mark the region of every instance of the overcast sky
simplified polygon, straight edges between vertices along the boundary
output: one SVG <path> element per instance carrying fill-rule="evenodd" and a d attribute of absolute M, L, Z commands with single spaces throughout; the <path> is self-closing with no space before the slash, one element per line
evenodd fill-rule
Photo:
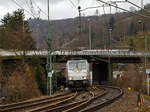
<path fill-rule="evenodd" d="M 54 20 L 54 19 L 58 19 L 73 18 L 77 16 L 78 16 L 78 12 L 77 8 L 80 4 L 82 9 L 83 9 L 87 7 L 91 7 L 101 5 L 95 0 L 50 0 L 50 18 Z M 8 12 L 11 13 L 15 10 L 19 9 L 21 7 L 19 7 L 12 1 L 15 1 L 22 7 L 30 12 L 31 12 L 30 8 L 31 6 L 29 0 L 0 0 L 0 18 L 4 18 L 2 17 L 8 13 Z M 47 19 L 47 15 L 46 17 L 47 11 L 47 0 L 32 0 L 33 4 L 34 10 L 33 10 L 36 17 L 38 17 L 38 14 L 39 8 L 37 8 L 37 6 L 41 8 L 42 10 L 40 14 L 40 18 L 45 19 Z M 96 9 L 92 9 L 94 10 L 89 10 L 82 12 L 82 15 L 86 15 L 84 16 L 90 15 L 94 15 L 96 11 Z M 117 5 L 120 5 L 118 6 L 124 8 L 129 10 L 129 9 L 132 5 L 128 3 L 122 3 Z M 141 4 L 141 0 L 128 0 L 132 2 L 140 6 Z M 26 18 L 27 19 L 31 17 L 32 18 L 33 18 L 32 15 L 25 12 Z M 144 4 L 150 3 L 150 0 L 143 0 L 144 2 Z M 99 8 L 99 14 L 103 14 L 103 12 L 102 8 Z M 110 8 L 105 8 L 105 11 L 108 13 L 110 9 Z M 114 8 L 112 8 L 112 12 L 115 13 L 116 9 Z M 72 1 L 75 6 L 72 5 L 70 1 Z M 111 1 L 109 0 L 103 0 L 106 1 Z M 110 0 L 113 1 L 118 1 L 116 0 Z M 42 13 L 45 12 L 46 14 Z M 116 10 L 119 11 L 121 10 Z M 123 1 L 125 0 L 122 0 Z"/>

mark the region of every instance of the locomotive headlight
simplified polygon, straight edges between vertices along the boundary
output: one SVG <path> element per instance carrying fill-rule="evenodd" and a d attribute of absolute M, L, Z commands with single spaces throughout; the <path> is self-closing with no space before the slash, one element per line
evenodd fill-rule
<path fill-rule="evenodd" d="M 69 80 L 73 80 L 73 77 L 69 76 L 68 79 Z"/>
<path fill-rule="evenodd" d="M 82 79 L 86 80 L 87 78 L 87 76 L 83 76 Z"/>

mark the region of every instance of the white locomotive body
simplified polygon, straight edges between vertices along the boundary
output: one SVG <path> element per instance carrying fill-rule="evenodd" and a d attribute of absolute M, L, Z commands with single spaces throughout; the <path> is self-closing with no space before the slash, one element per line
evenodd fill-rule
<path fill-rule="evenodd" d="M 66 70 L 67 72 L 67 78 L 66 76 L 67 80 L 67 84 L 69 88 L 83 88 L 83 87 L 85 88 L 89 86 L 90 84 L 89 85 L 90 79 L 89 64 L 87 61 L 88 60 L 70 60 L 68 61 L 67 62 Z"/>

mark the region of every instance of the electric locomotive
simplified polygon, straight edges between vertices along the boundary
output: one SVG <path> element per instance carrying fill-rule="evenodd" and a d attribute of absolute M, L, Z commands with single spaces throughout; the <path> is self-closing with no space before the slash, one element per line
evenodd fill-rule
<path fill-rule="evenodd" d="M 75 88 L 87 88 L 90 84 L 90 77 L 89 66 L 89 62 L 88 64 L 87 60 L 68 60 L 66 66 L 67 76 L 66 74 L 67 84 L 68 88 L 72 89 Z"/>

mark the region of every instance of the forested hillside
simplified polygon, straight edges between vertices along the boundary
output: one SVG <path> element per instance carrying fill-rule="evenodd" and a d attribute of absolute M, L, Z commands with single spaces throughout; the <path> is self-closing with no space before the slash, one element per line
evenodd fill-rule
<path fill-rule="evenodd" d="M 68 49 L 68 45 L 70 49 L 71 48 L 77 48 L 82 47 L 87 48 L 89 45 L 89 20 L 90 20 L 92 28 L 92 34 L 91 32 L 92 38 L 92 48 L 96 49 L 97 48 L 106 48 L 108 47 L 110 31 L 109 30 L 110 26 L 112 28 L 111 47 L 112 47 L 116 48 L 115 43 L 119 43 L 129 37 L 133 37 L 143 30 L 144 30 L 146 33 L 149 29 L 150 24 L 150 20 L 127 12 L 121 12 L 123 13 L 110 14 L 98 16 L 82 17 L 81 20 L 81 27 L 82 31 L 80 35 L 79 32 L 79 18 L 60 20 L 51 21 L 50 30 L 48 27 L 48 22 L 47 20 L 35 19 L 30 19 L 28 20 L 33 39 L 36 41 L 36 46 L 41 49 L 46 47 L 46 43 L 48 32 L 49 31 L 51 32 L 52 46 L 58 49 L 61 48 Z M 150 14 L 149 14 L 145 12 L 138 11 L 134 13 L 137 13 L 147 15 L 149 16 Z M 150 5 L 145 6 L 146 10 L 150 10 Z M 143 23 L 139 24 L 139 20 L 143 21 L 141 22 Z M 141 28 L 142 26 L 141 24 L 143 24 L 143 29 Z M 127 41 L 131 41 L 130 39 Z"/>
<path fill-rule="evenodd" d="M 150 22 L 150 20 L 127 12 L 121 12 L 123 13 L 110 14 L 98 16 L 82 17 L 81 20 L 81 27 L 82 31 L 80 35 L 79 32 L 79 18 L 70 19 L 62 20 L 51 21 L 51 24 L 50 29 L 53 47 L 60 49 L 58 48 L 68 49 L 68 47 L 72 49 L 74 48 L 74 49 L 82 47 L 87 48 L 89 45 L 89 21 L 90 19 L 92 31 L 91 36 L 92 34 L 92 48 L 96 49 L 97 48 L 107 48 L 108 46 L 110 33 L 109 30 L 110 26 L 112 30 L 111 43 L 111 47 L 113 48 L 117 48 L 116 43 L 121 43 L 126 40 L 125 39 L 129 37 L 133 37 L 134 38 L 137 34 L 143 30 L 146 32 L 149 30 Z M 32 34 L 34 39 L 36 40 L 38 48 L 45 48 L 46 46 L 46 40 L 48 32 L 48 23 L 46 20 L 34 19 L 30 19 L 29 22 L 30 28 L 31 28 L 33 32 Z M 135 13 L 147 15 L 149 16 L 150 14 L 149 14 L 145 12 L 137 11 L 138 12 L 133 12 Z M 145 9 L 150 10 L 150 5 L 146 5 L 148 6 L 145 6 Z M 143 21 L 140 25 L 139 21 Z M 141 28 L 143 23 L 143 29 Z M 128 41 L 131 41 L 129 38 Z"/>
<path fill-rule="evenodd" d="M 105 38 L 101 36 L 104 35 L 108 36 L 107 35 L 106 27 L 108 27 L 109 21 L 112 21 L 114 23 L 110 23 L 114 25 L 115 23 L 115 21 L 122 20 L 122 18 L 129 18 L 131 15 L 127 13 L 117 13 L 119 14 L 110 15 L 94 16 L 86 17 L 82 17 L 81 21 L 81 25 L 82 31 L 80 36 L 79 33 L 79 18 L 70 19 L 62 20 L 51 21 L 50 31 L 51 33 L 51 37 L 53 41 L 53 45 L 56 45 L 57 48 L 68 45 L 73 42 L 75 45 L 76 43 L 76 42 L 74 43 L 75 39 L 77 41 L 79 36 L 82 38 L 81 41 L 81 45 L 83 41 L 84 44 L 85 42 L 85 46 L 80 46 L 80 45 L 77 47 L 87 47 L 88 43 L 87 41 L 88 37 L 89 20 L 91 21 L 92 27 L 93 41 L 101 41 L 98 46 L 97 44 L 96 46 L 102 47 L 103 42 L 100 40 L 102 40 Z M 45 44 L 48 33 L 48 22 L 47 20 L 35 19 L 32 19 L 28 20 L 30 27 L 33 33 L 32 32 L 33 37 L 36 41 L 39 48 L 45 48 L 46 46 L 46 44 Z M 77 42 L 79 44 L 80 44 L 80 41 L 79 43 Z M 106 38 L 105 40 L 107 41 Z M 103 31 L 103 35 L 102 33 Z"/>

